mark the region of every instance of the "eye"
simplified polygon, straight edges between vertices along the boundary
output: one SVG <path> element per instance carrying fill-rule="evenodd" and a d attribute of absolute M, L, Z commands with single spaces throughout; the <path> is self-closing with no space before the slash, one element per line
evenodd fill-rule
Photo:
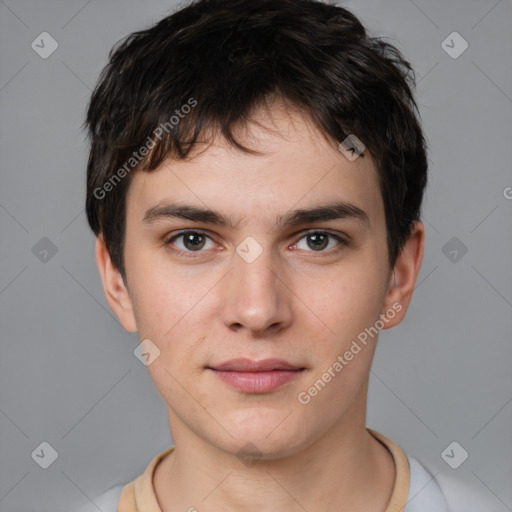
<path fill-rule="evenodd" d="M 192 253 L 200 253 L 204 250 L 215 248 L 215 243 L 210 236 L 201 231 L 193 230 L 186 230 L 173 235 L 165 244 L 171 245 L 176 252 L 181 253 L 187 256 L 192 256 Z M 306 250 L 310 252 L 332 252 L 325 249 L 334 249 L 336 252 L 336 247 L 343 246 L 348 246 L 350 243 L 340 236 L 326 231 L 311 231 L 302 236 L 299 240 L 290 247 L 296 249 Z"/>
<path fill-rule="evenodd" d="M 308 250 L 311 249 L 315 252 L 329 252 L 324 250 L 329 246 L 333 247 L 331 243 L 333 240 L 337 242 L 336 247 L 340 245 L 344 246 L 348 246 L 348 242 L 341 237 L 332 233 L 324 231 L 313 231 L 306 234 L 296 243 L 291 247 L 295 248 Z M 300 247 L 302 240 L 306 240 L 306 247 Z"/>
<path fill-rule="evenodd" d="M 167 244 L 176 246 L 180 252 L 202 252 L 201 250 L 206 247 L 206 249 L 213 248 L 215 244 L 211 238 L 203 232 L 188 230 L 179 233 L 171 237 L 167 242 Z M 175 244 L 174 242 L 181 239 L 181 247 L 179 243 Z M 208 241 L 210 242 L 211 246 L 207 246 Z"/>

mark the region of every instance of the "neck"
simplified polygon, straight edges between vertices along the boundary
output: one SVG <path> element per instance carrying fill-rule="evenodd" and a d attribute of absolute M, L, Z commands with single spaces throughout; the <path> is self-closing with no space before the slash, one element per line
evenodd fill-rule
<path fill-rule="evenodd" d="M 388 450 L 365 429 L 364 407 L 359 412 L 358 421 L 349 413 L 343 416 L 349 420 L 333 426 L 329 431 L 307 446 L 292 451 L 289 455 L 269 460 L 262 458 L 249 465 L 244 465 L 236 455 L 219 449 L 204 439 L 197 436 L 169 413 L 176 448 L 157 466 L 154 477 L 155 494 L 162 509 L 168 512 L 178 510 L 223 511 L 227 512 L 243 510 L 248 512 L 265 510 L 269 512 L 300 509 L 322 512 L 335 509 L 340 512 L 385 511 L 392 492 L 395 476 L 394 460 Z"/>

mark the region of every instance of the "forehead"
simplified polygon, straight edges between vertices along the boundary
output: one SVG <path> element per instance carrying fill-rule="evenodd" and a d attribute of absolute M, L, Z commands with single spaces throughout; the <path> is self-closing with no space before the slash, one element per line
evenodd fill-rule
<path fill-rule="evenodd" d="M 128 221 L 142 221 L 147 211 L 159 203 L 176 201 L 221 212 L 240 225 L 262 222 L 272 224 L 281 216 L 292 210 L 342 201 L 351 203 L 365 211 L 374 227 L 383 222 L 383 206 L 374 162 L 368 152 L 352 161 L 348 159 L 339 151 L 336 143 L 327 140 L 303 114 L 278 105 L 271 111 L 257 111 L 247 126 L 236 134 L 241 143 L 262 154 L 251 155 L 232 147 L 221 137 L 216 137 L 187 160 L 168 159 L 154 171 L 134 171 L 127 198 Z"/>

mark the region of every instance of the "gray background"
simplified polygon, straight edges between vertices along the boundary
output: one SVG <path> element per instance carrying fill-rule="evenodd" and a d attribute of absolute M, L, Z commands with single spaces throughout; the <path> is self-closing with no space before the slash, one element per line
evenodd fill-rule
<path fill-rule="evenodd" d="M 161 18 L 177 4 L 171 1 L 78 0 L 67 1 L 0 0 L 0 174 L 0 314 L 2 339 L 0 365 L 0 511 L 70 511 L 113 485 L 127 482 L 139 475 L 154 456 L 171 444 L 165 407 L 142 364 L 132 354 L 138 343 L 137 335 L 125 333 L 106 304 L 94 258 L 94 237 L 87 227 L 84 210 L 87 145 L 81 127 L 88 98 L 112 45 L 120 38 Z M 418 100 L 430 149 L 430 179 L 424 211 L 426 251 L 415 294 L 405 321 L 395 329 L 381 333 L 370 385 L 368 423 L 438 472 L 455 474 L 488 497 L 497 511 L 512 510 L 512 443 L 512 340 L 512 221 L 512 69 L 512 3 L 508 0 L 437 1 L 417 0 L 366 0 L 345 3 L 375 35 L 384 35 L 402 49 L 417 71 Z M 469 458 L 456 470 L 447 466 L 440 453 L 455 440 L 469 453 Z M 47 469 L 42 469 L 30 455 L 45 440 L 58 452 L 58 459 Z M 42 31 L 48 31 L 60 46 L 45 60 L 30 47 Z M 447 54 L 440 43 L 455 30 L 470 44 L 457 59 Z M 58 252 L 44 254 L 45 237 L 51 240 Z M 460 41 L 448 44 L 459 50 Z"/>

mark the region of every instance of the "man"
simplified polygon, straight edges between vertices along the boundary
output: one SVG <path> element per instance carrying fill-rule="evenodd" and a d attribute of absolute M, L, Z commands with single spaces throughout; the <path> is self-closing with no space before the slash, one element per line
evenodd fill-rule
<path fill-rule="evenodd" d="M 134 33 L 115 48 L 92 96 L 86 119 L 92 139 L 87 178 L 87 216 L 97 239 L 97 262 L 108 302 L 127 331 L 138 332 L 150 376 L 166 404 L 174 445 L 154 458 L 140 477 L 108 493 L 103 510 L 135 511 L 302 510 L 439 512 L 448 510 L 442 490 L 426 469 L 389 439 L 365 425 L 369 373 L 379 331 L 400 324 L 409 305 L 423 256 L 424 230 L 419 214 L 427 178 L 426 146 L 412 93 L 411 66 L 392 45 L 368 36 L 360 22 L 347 10 L 311 0 L 198 0 L 148 29 Z"/>

